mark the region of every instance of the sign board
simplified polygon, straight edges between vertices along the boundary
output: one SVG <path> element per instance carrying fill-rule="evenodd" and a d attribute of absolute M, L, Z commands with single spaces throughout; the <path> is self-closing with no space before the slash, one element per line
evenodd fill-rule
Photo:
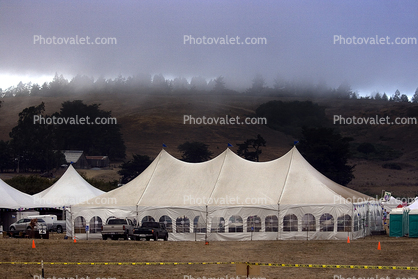
<path fill-rule="evenodd" d="M 39 234 L 43 235 L 47 233 L 46 232 L 47 227 L 45 226 L 40 226 L 38 232 L 39 230 Z"/>
<path fill-rule="evenodd" d="M 242 276 L 248 276 L 252 275 L 255 276 L 259 276 L 261 275 L 260 266 L 258 265 L 248 265 L 244 263 L 238 263 L 240 264 L 236 264 L 236 271 L 237 275 Z"/>
<path fill-rule="evenodd" d="M 384 199 L 387 203 L 390 199 L 391 197 L 391 192 L 385 192 L 384 195 Z"/>
<path fill-rule="evenodd" d="M 89 231 L 89 225 L 86 225 L 85 229 L 86 233 Z"/>

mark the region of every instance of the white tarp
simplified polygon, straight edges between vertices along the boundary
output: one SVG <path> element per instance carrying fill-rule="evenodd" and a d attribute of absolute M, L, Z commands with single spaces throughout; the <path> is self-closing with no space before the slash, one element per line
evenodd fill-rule
<path fill-rule="evenodd" d="M 245 160 L 228 149 L 212 160 L 201 163 L 188 163 L 178 160 L 163 150 L 146 170 L 126 185 L 83 203 L 72 206 L 73 219 L 83 216 L 87 221 L 97 215 L 104 221 L 111 216 L 126 216 L 141 222 L 143 218 L 152 218 L 156 221 L 167 220 L 172 223 L 172 232 L 169 239 L 180 240 L 202 239 L 202 235 L 209 239 L 216 240 L 283 239 L 336 239 L 345 238 L 350 234 L 345 226 L 350 223 L 352 237 L 364 235 L 361 231 L 365 222 L 376 221 L 376 210 L 381 213 L 381 208 L 375 200 L 363 194 L 333 182 L 314 169 L 301 155 L 295 147 L 285 155 L 275 160 L 267 162 L 253 162 Z M 311 214 L 316 228 L 314 232 L 303 230 L 303 219 L 312 217 L 305 214 Z M 239 230 L 230 231 L 229 226 L 236 228 L 237 219 L 242 225 Z M 198 222 L 205 224 L 205 228 L 194 230 Z M 273 228 L 267 228 L 266 222 L 274 224 Z M 373 213 L 368 211 L 373 205 Z"/>

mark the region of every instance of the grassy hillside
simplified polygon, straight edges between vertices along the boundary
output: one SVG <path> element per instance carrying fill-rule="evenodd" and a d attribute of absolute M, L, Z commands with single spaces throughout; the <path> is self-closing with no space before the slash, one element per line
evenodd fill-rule
<path fill-rule="evenodd" d="M 155 158 L 160 151 L 164 142 L 168 146 L 166 150 L 179 159 L 177 146 L 186 141 L 200 141 L 206 143 L 215 156 L 223 152 L 229 142 L 235 146 L 231 150 L 236 151 L 236 144 L 261 133 L 267 143 L 259 160 L 264 161 L 271 160 L 283 155 L 291 148 L 295 139 L 291 136 L 269 128 L 264 125 L 197 125 L 183 124 L 184 115 L 213 117 L 238 116 L 242 119 L 255 116 L 255 110 L 261 104 L 271 100 L 290 101 L 294 98 L 283 98 L 260 96 L 228 95 L 230 96 L 210 95 L 104 95 L 73 96 L 73 98 L 63 97 L 6 97 L 0 111 L 0 139 L 8 140 L 11 129 L 17 124 L 18 113 L 27 107 L 45 102 L 47 115 L 58 111 L 63 101 L 81 99 L 87 104 L 100 103 L 103 110 L 111 110 L 113 115 L 122 126 L 122 131 L 126 146 L 128 158 L 135 153 Z M 333 115 L 365 117 L 378 115 L 383 117 L 388 115 L 393 118 L 407 116 L 414 104 L 379 102 L 371 100 L 341 100 L 313 99 L 313 101 L 327 107 L 325 111 L 331 126 L 339 129 L 342 134 L 354 138 L 354 146 L 367 142 L 384 149 L 389 148 L 401 157 L 383 161 L 386 156 L 354 156 L 350 163 L 356 165 L 354 174 L 356 178 L 347 186 L 372 195 L 381 193 L 382 189 L 392 191 L 393 195 L 410 197 L 418 195 L 418 176 L 416 172 L 418 165 L 417 125 L 332 125 Z M 86 176 L 111 180 L 119 177 L 114 169 L 113 173 L 97 171 L 88 171 Z M 394 168 L 382 167 L 388 163 L 400 166 L 401 170 Z M 11 174 L 2 174 L 1 177 Z"/>

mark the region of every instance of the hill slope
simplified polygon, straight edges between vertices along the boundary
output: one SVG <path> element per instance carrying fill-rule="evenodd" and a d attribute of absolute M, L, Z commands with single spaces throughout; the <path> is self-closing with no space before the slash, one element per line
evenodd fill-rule
<path fill-rule="evenodd" d="M 185 114 L 194 117 L 238 117 L 242 118 L 255 116 L 255 109 L 261 104 L 271 100 L 289 101 L 295 99 L 264 96 L 225 95 L 108 95 L 104 94 L 67 97 L 9 97 L 3 99 L 4 103 L 0 109 L 0 139 L 8 140 L 10 131 L 17 123 L 18 115 L 24 108 L 45 102 L 46 113 L 50 114 L 59 110 L 63 101 L 81 99 L 87 104 L 100 103 L 103 110 L 110 110 L 122 126 L 122 131 L 126 146 L 128 158 L 135 153 L 155 158 L 161 149 L 164 142 L 167 146 L 166 150 L 179 159 L 177 146 L 186 141 L 198 141 L 206 143 L 215 156 L 224 151 L 228 143 L 233 144 L 232 150 L 236 151 L 236 144 L 260 134 L 266 139 L 267 143 L 259 160 L 268 161 L 281 156 L 291 149 L 294 140 L 292 136 L 271 129 L 264 125 L 192 125 L 183 123 Z M 352 116 L 384 116 L 389 115 L 394 118 L 398 116 L 406 116 L 408 109 L 415 105 L 409 104 L 378 102 L 367 100 L 337 100 L 318 99 L 313 101 L 327 107 L 326 112 L 331 126 L 339 129 L 343 135 L 353 137 L 357 143 L 368 142 L 384 145 L 402 152 L 402 156 L 389 162 L 397 164 L 403 168 L 399 170 L 383 168 L 382 164 L 387 162 L 361 159 L 353 159 L 349 162 L 356 165 L 355 178 L 348 186 L 368 194 L 380 194 L 382 190 L 392 191 L 392 195 L 412 197 L 418 194 L 418 176 L 416 172 L 418 164 L 418 141 L 416 125 L 332 125 L 333 115 Z M 102 174 L 88 171 L 88 175 L 100 178 Z M 107 173 L 102 177 L 108 179 L 112 177 Z"/>

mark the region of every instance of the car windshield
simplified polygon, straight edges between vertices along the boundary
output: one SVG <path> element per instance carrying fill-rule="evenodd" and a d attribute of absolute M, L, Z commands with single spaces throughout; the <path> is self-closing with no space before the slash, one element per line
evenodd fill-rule
<path fill-rule="evenodd" d="M 108 224 L 111 225 L 126 224 L 126 220 L 122 219 L 112 219 L 108 221 Z"/>

